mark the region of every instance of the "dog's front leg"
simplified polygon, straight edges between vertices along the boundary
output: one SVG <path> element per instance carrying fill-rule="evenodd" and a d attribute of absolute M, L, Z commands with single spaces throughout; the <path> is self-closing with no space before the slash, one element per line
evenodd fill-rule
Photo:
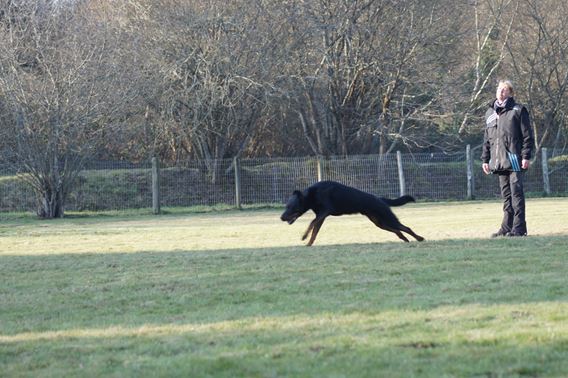
<path fill-rule="evenodd" d="M 306 246 L 311 246 L 314 242 L 321 227 L 325 219 L 325 216 L 320 218 L 319 217 L 315 219 L 312 223 L 314 225 L 310 225 L 312 229 L 312 233 L 309 241 Z"/>
<path fill-rule="evenodd" d="M 302 237 L 302 240 L 305 240 L 310 232 L 313 228 L 315 224 L 316 220 L 317 222 L 317 216 L 315 219 L 311 221 L 308 227 Z"/>

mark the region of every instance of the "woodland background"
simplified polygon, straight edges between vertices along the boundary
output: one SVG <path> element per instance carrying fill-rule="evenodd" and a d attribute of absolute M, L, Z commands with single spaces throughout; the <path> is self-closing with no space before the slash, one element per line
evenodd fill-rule
<path fill-rule="evenodd" d="M 558 0 L 159 0 L 94 1 L 0 0 L 0 162 L 28 175 L 26 179 L 43 198 L 43 216 L 56 216 L 81 168 L 91 159 L 143 161 L 155 156 L 164 162 L 199 161 L 232 158 L 315 156 L 382 155 L 395 151 L 452 153 L 481 143 L 484 123 L 482 117 L 500 78 L 513 80 L 516 100 L 529 107 L 536 137 L 536 158 L 541 147 L 548 147 L 551 158 L 564 153 L 567 141 L 568 28 L 563 24 L 568 17 L 568 3 Z"/>

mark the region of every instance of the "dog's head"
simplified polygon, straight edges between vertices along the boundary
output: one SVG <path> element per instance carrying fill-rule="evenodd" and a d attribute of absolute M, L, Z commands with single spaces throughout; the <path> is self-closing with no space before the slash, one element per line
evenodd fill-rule
<path fill-rule="evenodd" d="M 286 205 L 286 208 L 284 212 L 281 216 L 281 220 L 287 222 L 290 224 L 294 223 L 296 219 L 302 215 L 308 210 L 305 205 L 305 198 L 301 191 L 295 190 L 292 195 L 289 199 Z"/>

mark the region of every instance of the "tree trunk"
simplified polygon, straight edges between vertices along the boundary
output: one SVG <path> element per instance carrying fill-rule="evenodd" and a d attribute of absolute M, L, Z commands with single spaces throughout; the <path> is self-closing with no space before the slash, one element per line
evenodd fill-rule
<path fill-rule="evenodd" d="M 61 189 L 57 189 L 53 190 L 49 188 L 38 195 L 40 195 L 40 205 L 38 209 L 37 214 L 40 218 L 45 219 L 64 218 L 64 196 Z"/>

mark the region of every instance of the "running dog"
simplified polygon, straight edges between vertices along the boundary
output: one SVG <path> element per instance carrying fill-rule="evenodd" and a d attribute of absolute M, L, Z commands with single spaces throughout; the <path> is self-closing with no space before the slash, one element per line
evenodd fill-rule
<path fill-rule="evenodd" d="M 309 187 L 302 192 L 295 190 L 287 203 L 285 212 L 281 215 L 281 220 L 292 224 L 301 216 L 309 210 L 313 211 L 316 216 L 312 221 L 303 235 L 302 240 L 306 239 L 311 231 L 311 236 L 306 246 L 313 244 L 320 229 L 326 217 L 360 213 L 368 217 L 377 227 L 394 233 L 405 242 L 410 241 L 401 233 L 404 232 L 412 236 L 419 241 L 424 241 L 423 237 L 415 233 L 408 227 L 400 223 L 389 206 L 401 206 L 409 202 L 414 202 L 414 197 L 407 195 L 402 196 L 396 199 L 390 199 L 379 197 L 333 181 L 321 181 Z"/>

